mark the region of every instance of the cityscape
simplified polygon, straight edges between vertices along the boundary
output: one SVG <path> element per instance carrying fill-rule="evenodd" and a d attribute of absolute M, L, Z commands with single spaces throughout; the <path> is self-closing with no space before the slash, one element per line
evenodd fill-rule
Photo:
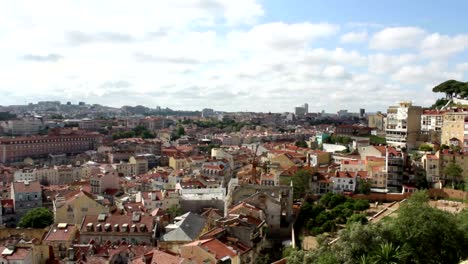
<path fill-rule="evenodd" d="M 417 6 L 397 0 L 394 4 L 366 2 L 358 3 L 303 1 L 284 3 L 259 1 L 179 0 L 149 3 L 70 1 L 36 3 L 29 2 L 0 3 L 0 45 L 5 58 L 0 67 L 5 75 L 0 98 L 0 264 L 183 264 L 416 263 L 468 263 L 468 34 L 458 25 L 465 20 L 466 4 L 453 0 L 450 7 L 419 1 Z M 441 15 L 439 26 L 420 24 L 436 16 L 441 8 L 454 16 Z M 333 12 L 326 8 L 339 3 L 344 8 Z M 423 14 L 419 5 L 428 5 Z"/>

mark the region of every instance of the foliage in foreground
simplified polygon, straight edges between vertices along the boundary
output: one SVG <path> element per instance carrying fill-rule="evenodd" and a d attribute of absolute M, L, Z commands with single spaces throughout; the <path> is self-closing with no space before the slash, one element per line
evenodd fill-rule
<path fill-rule="evenodd" d="M 427 196 L 425 192 L 417 192 L 402 205 L 396 218 L 389 218 L 383 222 L 367 225 L 357 223 L 350 225 L 340 233 L 340 239 L 334 244 L 330 246 L 323 241 L 317 250 L 308 252 L 300 251 L 289 252 L 288 264 L 305 263 L 415 263 L 449 263 L 458 263 L 468 257 L 468 213 L 466 209 L 457 215 L 436 209 L 427 204 Z"/>

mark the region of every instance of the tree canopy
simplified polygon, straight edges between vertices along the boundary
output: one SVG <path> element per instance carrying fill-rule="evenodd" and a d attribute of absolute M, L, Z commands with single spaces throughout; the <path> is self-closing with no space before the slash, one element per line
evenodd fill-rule
<path fill-rule="evenodd" d="M 54 216 L 52 212 L 46 209 L 46 208 L 41 207 L 39 208 L 35 208 L 29 211 L 21 218 L 19 223 L 18 226 L 21 227 L 27 228 L 31 227 L 32 228 L 43 228 L 50 225 L 54 222 Z"/>
<path fill-rule="evenodd" d="M 308 146 L 307 142 L 306 142 L 303 140 L 299 141 L 297 141 L 295 142 L 295 146 L 303 148 L 308 148 Z"/>
<path fill-rule="evenodd" d="M 468 96 L 468 82 L 462 82 L 454 80 L 448 80 L 436 86 L 431 90 L 434 92 L 438 92 L 445 93 L 446 97 L 449 98 L 458 97 L 467 98 Z"/>
<path fill-rule="evenodd" d="M 451 162 L 446 166 L 444 170 L 444 174 L 452 179 L 452 180 L 457 181 L 461 178 L 463 171 L 463 169 L 457 164 L 453 162 Z"/>

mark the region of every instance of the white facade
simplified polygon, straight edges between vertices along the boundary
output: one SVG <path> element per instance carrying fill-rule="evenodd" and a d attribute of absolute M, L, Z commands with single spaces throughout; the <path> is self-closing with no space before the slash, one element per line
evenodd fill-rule
<path fill-rule="evenodd" d="M 42 128 L 43 124 L 41 120 L 32 118 L 25 118 L 23 119 L 15 120 L 1 121 L 0 125 L 3 129 L 4 132 L 9 135 L 19 135 L 23 136 L 28 135 L 37 135 Z"/>
<path fill-rule="evenodd" d="M 394 147 L 401 148 L 406 147 L 404 148 L 414 149 L 416 146 L 416 141 L 418 140 L 421 129 L 421 120 L 422 108 L 418 106 L 412 106 L 411 102 L 402 102 L 397 106 L 390 106 L 387 111 L 386 134 L 386 140 L 389 145 Z"/>
<path fill-rule="evenodd" d="M 14 172 L 14 181 L 17 182 L 26 182 L 35 181 L 37 180 L 36 175 L 34 171 L 34 169 L 21 169 Z"/>
<path fill-rule="evenodd" d="M 440 131 L 442 130 L 443 122 L 443 114 L 441 113 L 423 113 L 421 116 L 421 131 L 423 132 L 436 131 Z"/>
<path fill-rule="evenodd" d="M 356 188 L 356 179 L 354 178 L 346 178 L 336 177 L 332 177 L 333 188 L 333 192 L 335 193 L 350 192 L 354 192 Z"/>

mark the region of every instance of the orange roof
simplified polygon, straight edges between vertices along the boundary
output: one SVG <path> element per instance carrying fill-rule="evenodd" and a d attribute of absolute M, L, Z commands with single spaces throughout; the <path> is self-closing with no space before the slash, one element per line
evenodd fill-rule
<path fill-rule="evenodd" d="M 58 225 L 55 225 L 51 228 L 44 241 L 69 241 L 73 240 L 76 233 L 70 232 L 70 230 L 74 229 L 76 225 L 72 224 L 66 224 L 68 225 L 64 228 L 58 228 Z"/>
<path fill-rule="evenodd" d="M 381 156 L 386 156 L 386 149 L 388 149 L 389 154 L 394 154 L 392 155 L 396 156 L 401 154 L 401 152 L 397 150 L 393 147 L 387 146 L 374 146 L 374 148 L 381 152 Z"/>
<path fill-rule="evenodd" d="M 237 255 L 236 252 L 229 248 L 227 245 L 216 239 L 211 239 L 213 240 L 208 241 L 203 244 L 203 247 L 207 249 L 210 252 L 215 254 L 216 259 L 220 260 L 226 256 L 233 257 Z"/>
<path fill-rule="evenodd" d="M 220 260 L 226 256 L 233 257 L 237 255 L 235 251 L 231 249 L 225 244 L 218 240 L 219 239 L 211 238 L 213 239 L 200 240 L 189 243 L 183 246 L 198 246 L 213 254 L 214 254 L 216 259 Z"/>
<path fill-rule="evenodd" d="M 238 204 L 229 209 L 229 213 L 232 213 L 242 208 L 245 208 L 249 210 L 257 211 L 261 211 L 263 210 L 255 206 L 245 202 L 242 202 Z"/>

